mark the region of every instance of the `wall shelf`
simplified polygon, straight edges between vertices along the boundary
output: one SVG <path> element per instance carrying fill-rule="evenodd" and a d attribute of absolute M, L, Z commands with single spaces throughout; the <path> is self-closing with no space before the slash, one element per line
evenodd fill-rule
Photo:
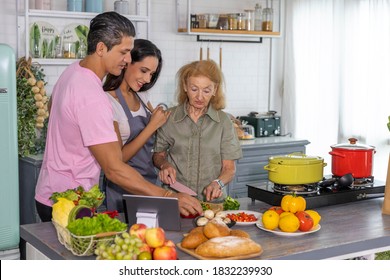
<path fill-rule="evenodd" d="M 277 3 L 277 22 L 274 21 L 276 29 L 272 32 L 245 30 L 227 30 L 207 28 L 192 28 L 191 21 L 191 15 L 195 13 L 193 8 L 197 8 L 200 13 L 211 13 L 206 7 L 198 7 L 199 3 L 195 0 L 196 4 L 192 4 L 193 0 L 176 0 L 177 33 L 180 35 L 196 35 L 198 41 L 223 42 L 257 43 L 262 42 L 262 38 L 277 38 L 281 36 L 280 28 L 281 24 L 281 18 L 280 14 L 281 10 L 281 0 L 276 0 L 270 1 Z M 230 37 L 226 40 L 220 39 L 213 39 L 213 37 Z M 200 36 L 206 37 L 210 39 L 200 39 Z M 239 38 L 245 38 L 243 39 L 229 39 L 234 37 Z M 224 9 L 218 8 L 223 13 L 224 13 Z M 244 5 L 241 10 L 244 11 L 245 7 Z M 257 38 L 257 41 L 253 40 Z"/>

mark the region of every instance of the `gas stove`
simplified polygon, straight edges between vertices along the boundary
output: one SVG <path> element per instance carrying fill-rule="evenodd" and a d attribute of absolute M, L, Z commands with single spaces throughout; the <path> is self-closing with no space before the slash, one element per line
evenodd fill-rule
<path fill-rule="evenodd" d="M 271 205 L 280 205 L 281 200 L 284 195 L 295 193 L 306 198 L 305 199 L 307 204 L 306 208 L 311 209 L 326 206 L 346 203 L 370 199 L 384 196 L 385 183 L 376 179 L 375 181 L 373 177 L 367 178 L 354 179 L 351 185 L 342 187 L 338 185 L 337 180 L 339 178 L 330 177 L 326 177 L 320 182 L 311 184 L 299 185 L 282 185 L 276 184 L 270 181 L 267 181 L 256 184 L 248 184 L 248 197 L 252 198 L 252 200 L 259 200 L 267 203 Z"/>

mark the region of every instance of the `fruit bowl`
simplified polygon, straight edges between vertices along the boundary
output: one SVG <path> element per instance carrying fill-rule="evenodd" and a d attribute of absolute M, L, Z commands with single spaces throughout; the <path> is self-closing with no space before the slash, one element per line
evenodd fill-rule
<path fill-rule="evenodd" d="M 56 222 L 52 221 L 57 233 L 58 241 L 63 245 L 76 256 L 90 256 L 94 254 L 96 248 L 101 244 L 103 244 L 107 246 L 113 243 L 116 235 L 123 233 L 121 232 L 112 232 L 100 233 L 95 235 L 87 236 L 77 236 L 73 234 L 67 229 L 56 223 Z"/>

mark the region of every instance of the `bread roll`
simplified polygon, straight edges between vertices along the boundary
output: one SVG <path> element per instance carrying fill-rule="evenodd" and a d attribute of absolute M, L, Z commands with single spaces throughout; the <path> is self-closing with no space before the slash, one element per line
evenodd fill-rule
<path fill-rule="evenodd" d="M 194 249 L 198 247 L 201 244 L 208 240 L 208 239 L 204 234 L 203 232 L 195 232 L 190 234 L 189 234 L 185 237 L 183 239 L 181 243 L 181 246 L 184 248 L 190 249 Z"/>
<path fill-rule="evenodd" d="M 196 227 L 190 230 L 188 233 L 189 234 L 197 232 L 199 232 L 203 233 L 203 227 L 201 226 L 197 226 L 199 227 Z"/>
<path fill-rule="evenodd" d="M 260 253 L 262 249 L 261 245 L 248 238 L 241 237 L 235 236 L 225 236 L 223 237 L 219 237 L 213 238 L 201 244 L 195 249 L 195 253 L 201 256 L 206 257 L 221 258 L 234 257 L 251 254 Z"/>
<path fill-rule="evenodd" d="M 241 237 L 250 238 L 250 236 L 246 231 L 237 229 L 233 229 L 235 230 L 231 230 L 230 233 L 231 236 L 237 236 Z"/>
<path fill-rule="evenodd" d="M 224 236 L 228 236 L 230 234 L 230 230 L 228 226 L 222 221 L 221 221 L 218 219 L 214 219 L 210 221 L 204 226 L 203 232 L 206 237 L 210 239 L 211 238 Z"/>

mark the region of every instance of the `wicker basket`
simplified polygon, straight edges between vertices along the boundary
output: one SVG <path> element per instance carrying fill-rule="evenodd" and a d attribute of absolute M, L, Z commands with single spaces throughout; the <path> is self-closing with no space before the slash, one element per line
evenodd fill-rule
<path fill-rule="evenodd" d="M 103 244 L 107 246 L 113 243 L 115 236 L 123 232 L 112 232 L 100 233 L 95 235 L 87 236 L 77 236 L 73 234 L 67 229 L 56 223 L 57 222 L 51 221 L 56 229 L 59 242 L 63 245 L 76 256 L 89 256 L 93 255 L 96 248 L 101 244 Z"/>

